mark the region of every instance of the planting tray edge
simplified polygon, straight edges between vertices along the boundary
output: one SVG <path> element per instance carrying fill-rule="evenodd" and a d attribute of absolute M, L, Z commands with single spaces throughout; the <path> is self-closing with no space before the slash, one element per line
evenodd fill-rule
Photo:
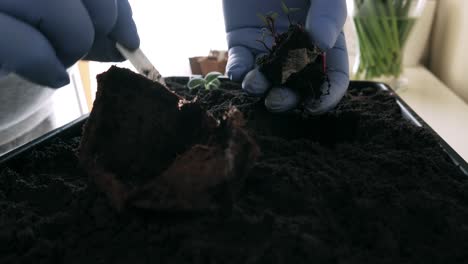
<path fill-rule="evenodd" d="M 76 133 L 78 130 L 81 134 L 82 127 L 86 121 L 90 114 L 86 114 L 74 120 L 69 123 L 51 131 L 33 140 L 10 151 L 1 156 L 0 157 L 0 166 L 1 166 L 11 160 L 21 156 L 24 153 L 40 147 L 47 144 L 56 137 L 60 135 L 69 134 L 71 135 Z"/>
<path fill-rule="evenodd" d="M 360 87 L 377 86 L 383 90 L 390 91 L 395 98 L 397 103 L 401 109 L 403 117 L 411 122 L 415 125 L 419 127 L 423 127 L 431 131 L 434 136 L 436 137 L 439 144 L 452 160 L 455 165 L 466 175 L 468 176 L 468 164 L 448 143 L 429 125 L 398 95 L 390 86 L 384 83 L 367 81 L 352 81 L 353 85 Z"/>

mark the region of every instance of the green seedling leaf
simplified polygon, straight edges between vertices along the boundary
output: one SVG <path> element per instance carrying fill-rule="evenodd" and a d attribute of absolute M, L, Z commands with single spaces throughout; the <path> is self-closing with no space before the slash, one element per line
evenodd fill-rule
<path fill-rule="evenodd" d="M 211 72 L 207 74 L 204 79 L 205 79 L 206 83 L 209 83 L 216 79 L 219 79 L 217 78 L 223 74 L 219 72 Z"/>
<path fill-rule="evenodd" d="M 274 20 L 276 20 L 278 18 L 279 14 L 275 12 L 270 12 L 268 13 L 268 17 L 269 17 Z"/>
<path fill-rule="evenodd" d="M 301 10 L 301 8 L 289 8 L 289 13 L 292 13 L 297 12 Z"/>
<path fill-rule="evenodd" d="M 274 13 L 272 16 L 273 20 L 276 20 L 278 18 L 279 14 L 278 13 Z"/>
<path fill-rule="evenodd" d="M 267 24 L 268 23 L 267 20 L 266 16 L 260 13 L 257 13 L 257 16 L 261 19 L 264 24 Z"/>
<path fill-rule="evenodd" d="M 281 2 L 281 6 L 283 11 L 285 14 L 289 14 L 290 12 L 290 10 L 284 1 L 282 0 Z"/>
<path fill-rule="evenodd" d="M 209 90 L 214 89 L 218 89 L 220 87 L 221 83 L 222 82 L 218 79 L 214 79 L 210 82 L 207 82 L 205 85 L 205 89 Z"/>
<path fill-rule="evenodd" d="M 198 77 L 194 78 L 192 78 L 188 83 L 187 85 L 189 89 L 194 89 L 205 85 L 206 84 L 206 80 L 202 78 Z"/>

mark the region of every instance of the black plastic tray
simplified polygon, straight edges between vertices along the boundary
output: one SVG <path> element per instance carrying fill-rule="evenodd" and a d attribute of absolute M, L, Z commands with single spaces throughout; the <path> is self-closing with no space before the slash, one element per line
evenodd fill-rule
<path fill-rule="evenodd" d="M 395 98 L 402 111 L 403 116 L 417 126 L 426 128 L 433 132 L 439 142 L 442 149 L 448 154 L 455 164 L 464 174 L 468 176 L 468 163 L 447 143 L 420 117 L 387 85 L 383 83 L 364 81 L 351 81 L 350 87 L 359 89 L 362 88 L 374 87 L 380 89 L 393 92 Z M 86 115 L 64 126 L 50 132 L 37 139 L 30 142 L 11 151 L 0 157 L 0 168 L 6 166 L 18 159 L 21 159 L 25 153 L 48 144 L 57 137 L 61 137 L 64 139 L 80 136 L 82 132 L 82 127 L 89 115 Z M 172 79 L 183 80 L 188 80 L 188 77 L 171 77 Z"/>
<path fill-rule="evenodd" d="M 14 160 L 22 158 L 23 155 L 28 152 L 46 145 L 51 143 L 55 138 L 60 137 L 66 139 L 75 137 L 80 136 L 82 132 L 82 128 L 87 119 L 89 115 L 85 115 L 61 127 L 51 131 L 36 139 L 18 147 L 18 148 L 12 150 L 0 157 L 0 168 L 4 166 L 4 165 L 8 166 L 10 162 L 13 162 Z"/>
<path fill-rule="evenodd" d="M 411 122 L 417 126 L 426 128 L 434 134 L 442 149 L 447 153 L 454 163 L 464 174 L 468 176 L 468 164 L 448 143 L 419 116 L 412 109 L 406 102 L 391 89 L 391 87 L 386 84 L 382 83 L 366 81 L 352 81 L 351 86 L 355 88 L 376 87 L 387 91 L 391 91 L 393 95 L 396 99 L 397 104 L 399 105 L 402 112 L 403 117 Z"/>

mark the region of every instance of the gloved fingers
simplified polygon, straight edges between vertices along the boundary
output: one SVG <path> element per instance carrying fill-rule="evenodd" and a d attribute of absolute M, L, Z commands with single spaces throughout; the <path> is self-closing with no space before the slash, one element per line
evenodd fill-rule
<path fill-rule="evenodd" d="M 14 73 L 28 80 L 38 84 L 48 86 L 54 88 L 59 88 L 69 83 L 69 76 L 65 68 L 57 57 L 54 49 L 45 36 L 29 25 L 10 16 L 4 14 L 0 12 L 0 46 L 0 70 L 4 72 Z"/>
<path fill-rule="evenodd" d="M 242 87 L 244 91 L 251 95 L 257 96 L 261 96 L 265 94 L 267 92 L 271 85 L 267 78 L 264 75 L 264 74 L 259 71 L 258 67 L 256 67 L 249 72 L 248 72 L 244 79 L 242 83 Z"/>
<path fill-rule="evenodd" d="M 326 51 L 333 47 L 345 23 L 347 16 L 347 11 L 346 0 L 309 0 L 311 2 L 306 22 L 306 28 L 310 34 L 312 40 L 321 50 Z"/>
<path fill-rule="evenodd" d="M 0 11 L 26 23 L 35 28 L 45 36 L 53 47 L 57 56 L 65 67 L 71 66 L 88 52 L 94 40 L 94 28 L 87 10 L 81 1 L 77 0 L 67 0 L 55 1 L 53 0 L 31 1 L 22 0 L 23 4 L 18 4 L 18 0 L 2 0 L 0 3 Z"/>
<path fill-rule="evenodd" d="M 117 21 L 114 27 L 109 36 L 109 38 L 116 42 L 118 42 L 127 48 L 133 50 L 139 48 L 140 44 L 140 39 L 138 34 L 136 25 L 133 19 L 133 15 L 131 7 L 128 0 L 117 0 L 117 4 L 118 16 Z"/>
<path fill-rule="evenodd" d="M 255 61 L 254 56 L 251 51 L 251 50 L 243 46 L 235 46 L 230 48 L 228 53 L 228 62 L 226 68 L 226 73 L 231 80 L 236 81 L 242 81 L 248 72 L 252 70 L 255 65 Z"/>
<path fill-rule="evenodd" d="M 117 0 L 81 0 L 85 6 L 93 23 L 96 35 L 108 35 L 114 27 L 117 21 L 118 13 Z"/>
<path fill-rule="evenodd" d="M 125 61 L 125 59 L 120 52 L 116 49 L 115 45 L 115 41 L 110 39 L 106 36 L 100 35 L 102 36 L 96 36 L 95 40 L 92 47 L 88 53 L 84 58 L 84 60 L 90 60 L 104 62 L 118 62 Z"/>
<path fill-rule="evenodd" d="M 290 88 L 284 87 L 273 87 L 266 97 L 265 101 L 265 105 L 268 110 L 273 113 L 280 113 L 289 111 L 297 107 L 300 101 L 300 97 L 298 93 Z"/>
<path fill-rule="evenodd" d="M 84 59 L 105 62 L 116 62 L 125 60 L 115 46 L 117 41 L 118 42 L 130 49 L 135 49 L 139 47 L 140 41 L 134 21 L 133 21 L 131 8 L 127 0 L 112 0 L 116 5 L 116 20 L 109 34 L 100 34 L 97 32 L 93 45 L 89 52 Z M 91 2 L 96 0 L 87 0 Z"/>
<path fill-rule="evenodd" d="M 322 85 L 322 92 L 328 92 L 328 94 L 322 96 L 320 100 L 310 99 L 305 102 L 305 107 L 308 112 L 312 114 L 321 114 L 330 110 L 338 104 L 348 89 L 349 83 L 349 65 L 345 37 L 341 31 L 335 46 L 327 52 L 328 70 L 328 75 L 330 83 L 330 88 L 328 82 Z"/>
<path fill-rule="evenodd" d="M 247 74 L 244 78 L 242 85 L 243 90 L 250 94 L 250 95 L 259 96 L 263 96 L 271 86 L 271 84 L 264 74 L 260 72 L 258 66 L 257 67 L 256 62 L 260 58 L 268 54 L 266 53 L 262 53 L 257 55 L 254 61 L 254 68 L 250 71 Z"/>

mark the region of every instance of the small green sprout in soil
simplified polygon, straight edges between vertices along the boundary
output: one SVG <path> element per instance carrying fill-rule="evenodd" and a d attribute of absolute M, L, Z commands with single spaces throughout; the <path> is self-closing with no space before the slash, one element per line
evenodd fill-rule
<path fill-rule="evenodd" d="M 190 90 L 197 88 L 203 87 L 207 90 L 216 89 L 218 89 L 221 83 L 220 79 L 219 81 L 219 76 L 223 75 L 222 74 L 218 72 L 209 72 L 204 78 L 200 77 L 196 77 L 191 79 L 188 83 L 187 85 Z"/>

